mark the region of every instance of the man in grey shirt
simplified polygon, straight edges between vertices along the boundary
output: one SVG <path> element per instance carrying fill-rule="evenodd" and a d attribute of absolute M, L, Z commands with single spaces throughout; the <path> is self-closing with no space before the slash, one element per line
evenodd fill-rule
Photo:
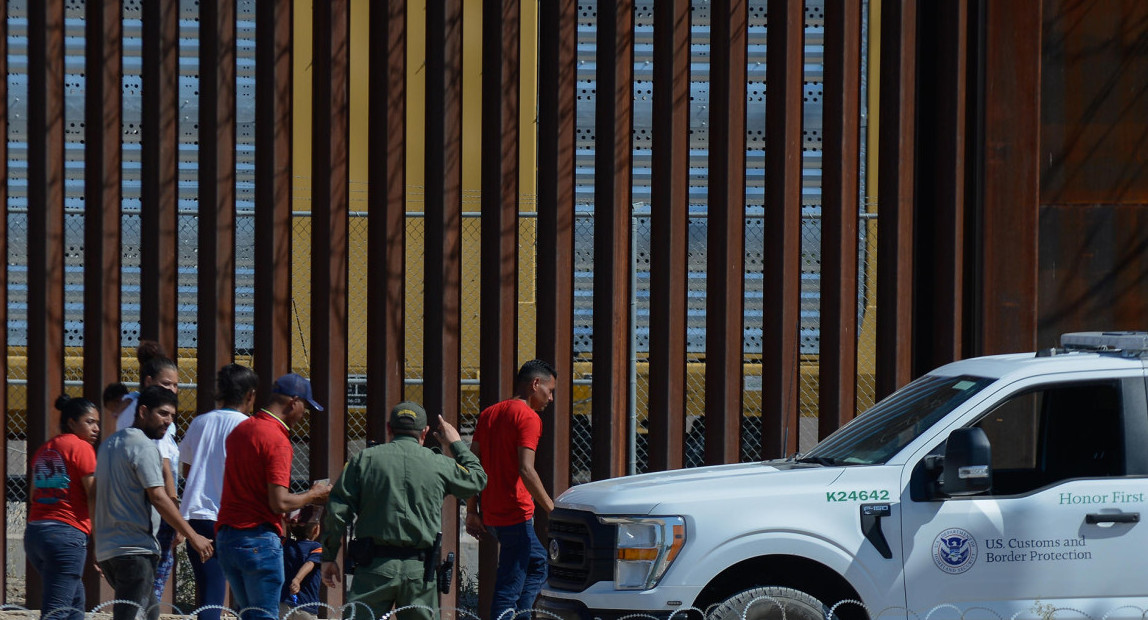
<path fill-rule="evenodd" d="M 160 455 L 154 440 L 162 437 L 173 420 L 178 402 L 176 394 L 163 387 L 156 385 L 145 388 L 140 394 L 133 426 L 115 433 L 100 446 L 91 498 L 95 557 L 118 600 L 134 601 L 140 605 L 115 604 L 113 620 L 133 620 L 140 609 L 145 610 L 151 620 L 158 619 L 160 610 L 153 591 L 154 576 L 160 550 L 156 537 L 160 516 L 184 537 L 205 562 L 213 553 L 212 542 L 194 531 L 181 517 L 177 508 L 165 491 Z"/>

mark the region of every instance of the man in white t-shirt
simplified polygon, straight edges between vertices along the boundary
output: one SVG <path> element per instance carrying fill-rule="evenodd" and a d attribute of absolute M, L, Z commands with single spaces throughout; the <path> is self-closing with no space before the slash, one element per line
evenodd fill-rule
<path fill-rule="evenodd" d="M 179 447 L 178 456 L 186 480 L 181 508 L 181 514 L 198 534 L 213 539 L 222 492 L 223 470 L 226 457 L 225 440 L 234 428 L 248 417 L 254 407 L 258 377 L 250 368 L 236 364 L 228 364 L 218 371 L 216 381 L 216 401 L 220 408 L 197 415 L 190 424 Z M 226 578 L 218 562 L 214 557 L 202 563 L 194 553 L 188 553 L 195 579 L 198 606 L 223 605 L 226 588 Z M 219 620 L 220 609 L 199 612 L 198 620 Z"/>

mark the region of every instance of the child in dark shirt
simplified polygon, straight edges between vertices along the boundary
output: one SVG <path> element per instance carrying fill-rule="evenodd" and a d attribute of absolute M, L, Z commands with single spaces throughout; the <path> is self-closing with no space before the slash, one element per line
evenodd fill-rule
<path fill-rule="evenodd" d="M 280 616 L 286 620 L 313 620 L 317 618 L 319 597 L 321 553 L 323 547 L 316 541 L 320 532 L 319 522 L 324 508 L 317 506 L 309 505 L 292 513 L 287 519 L 288 538 L 284 542 L 283 550 L 284 566 L 284 583 L 280 601 Z"/>

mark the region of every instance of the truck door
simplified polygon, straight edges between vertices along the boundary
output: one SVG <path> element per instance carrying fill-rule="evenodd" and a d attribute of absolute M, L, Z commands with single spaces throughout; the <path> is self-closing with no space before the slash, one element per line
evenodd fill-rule
<path fill-rule="evenodd" d="M 1097 618 L 1139 617 L 1148 604 L 1143 570 L 1148 564 L 1148 524 L 1138 521 L 1148 515 L 1148 481 L 1139 463 L 1146 413 L 1143 377 L 1022 386 L 973 423 L 986 431 L 992 447 L 993 483 L 990 493 L 969 498 L 922 497 L 922 480 L 928 480 L 924 459 L 912 470 L 913 480 L 902 499 L 906 600 L 910 610 L 923 617 L 939 605 L 952 604 L 962 610 L 983 606 L 1006 618 L 1018 613 L 1042 618 L 1057 609 L 1076 609 Z M 929 453 L 943 454 L 943 443 Z"/>

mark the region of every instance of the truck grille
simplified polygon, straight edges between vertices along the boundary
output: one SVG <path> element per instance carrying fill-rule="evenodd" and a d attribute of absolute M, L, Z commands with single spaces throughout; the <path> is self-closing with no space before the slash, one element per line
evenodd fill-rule
<path fill-rule="evenodd" d="M 601 524 L 595 515 L 589 512 L 565 509 L 555 509 L 549 516 L 549 586 L 554 589 L 579 592 L 599 581 L 613 581 L 616 528 L 612 525 Z"/>

